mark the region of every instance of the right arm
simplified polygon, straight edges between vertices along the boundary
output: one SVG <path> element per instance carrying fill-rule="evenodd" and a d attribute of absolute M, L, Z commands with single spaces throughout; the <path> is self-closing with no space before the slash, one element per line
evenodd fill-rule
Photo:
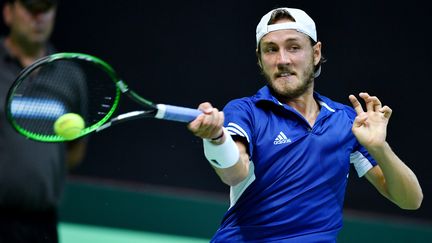
<path fill-rule="evenodd" d="M 195 135 L 203 139 L 207 139 L 212 145 L 219 146 L 225 143 L 229 139 L 231 135 L 223 131 L 224 113 L 215 108 L 212 107 L 210 103 L 202 103 L 198 109 L 204 112 L 188 125 L 189 130 Z M 239 183 L 245 179 L 249 172 L 249 156 L 247 152 L 246 145 L 240 141 L 235 141 L 234 149 L 238 150 L 239 156 L 238 160 L 231 166 L 226 168 L 221 168 L 212 165 L 218 175 L 225 184 L 233 186 Z M 219 139 L 212 140 L 217 137 Z"/>
<path fill-rule="evenodd" d="M 213 167 L 218 175 L 224 183 L 230 186 L 235 186 L 246 178 L 249 172 L 249 156 L 246 151 L 246 147 L 245 144 L 239 141 L 236 141 L 236 144 L 239 150 L 240 156 L 239 155 L 239 160 L 231 167 L 223 169 L 219 168 L 213 166 Z M 231 136 L 228 133 L 227 136 Z"/>
<path fill-rule="evenodd" d="M 81 163 L 85 156 L 87 145 L 87 138 L 83 138 L 81 139 L 74 140 L 66 143 L 66 164 L 68 169 L 71 169 L 77 166 Z"/>

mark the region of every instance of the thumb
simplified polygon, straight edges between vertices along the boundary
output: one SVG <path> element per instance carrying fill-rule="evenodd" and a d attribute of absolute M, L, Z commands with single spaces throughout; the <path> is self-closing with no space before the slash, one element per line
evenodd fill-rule
<path fill-rule="evenodd" d="M 362 113 L 357 116 L 356 117 L 353 124 L 353 127 L 360 127 L 364 125 L 366 120 L 367 120 L 368 117 L 366 113 Z"/>
<path fill-rule="evenodd" d="M 213 106 L 208 102 L 203 102 L 205 103 L 201 103 L 198 108 L 200 110 L 207 114 L 211 113 L 213 109 Z"/>

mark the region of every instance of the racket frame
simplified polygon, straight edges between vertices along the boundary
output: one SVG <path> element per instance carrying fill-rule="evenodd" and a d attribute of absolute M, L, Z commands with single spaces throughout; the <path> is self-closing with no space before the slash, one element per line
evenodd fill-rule
<path fill-rule="evenodd" d="M 92 132 L 98 132 L 107 128 L 114 124 L 121 122 L 145 117 L 149 117 L 180 122 L 190 122 L 203 112 L 185 107 L 161 104 L 156 104 L 142 97 L 132 90 L 128 88 L 127 84 L 120 79 L 114 69 L 106 62 L 94 56 L 81 53 L 66 53 L 57 53 L 49 56 L 43 57 L 21 71 L 17 78 L 8 92 L 6 106 L 7 119 L 18 132 L 30 139 L 42 142 L 64 142 L 69 140 L 57 135 L 44 135 L 31 132 L 20 126 L 14 119 L 11 110 L 11 106 L 15 91 L 24 79 L 35 69 L 41 66 L 58 60 L 79 59 L 95 64 L 106 72 L 114 83 L 116 90 L 115 98 L 112 106 L 105 116 L 100 120 L 94 124 L 83 129 L 75 138 L 79 138 Z M 121 94 L 125 94 L 131 99 L 146 109 L 134 111 L 125 113 L 113 118 L 111 118 L 118 107 Z"/>
<path fill-rule="evenodd" d="M 79 53 L 57 53 L 42 58 L 22 70 L 19 74 L 9 90 L 7 96 L 7 100 L 5 109 L 7 118 L 10 123 L 17 132 L 30 139 L 42 142 L 63 142 L 68 140 L 61 136 L 53 134 L 51 135 L 47 135 L 39 134 L 29 131 L 18 124 L 13 117 L 12 110 L 12 102 L 15 97 L 15 92 L 24 79 L 37 68 L 48 64 L 58 60 L 79 59 L 91 62 L 104 70 L 113 81 L 116 86 L 116 92 L 112 107 L 103 118 L 94 124 L 83 129 L 77 137 L 81 137 L 90 133 L 96 130 L 109 120 L 113 115 L 117 109 L 119 104 L 122 91 L 117 83 L 122 82 L 112 67 L 104 61 L 96 57 L 87 54 Z M 123 83 L 122 85 L 126 87 Z"/>

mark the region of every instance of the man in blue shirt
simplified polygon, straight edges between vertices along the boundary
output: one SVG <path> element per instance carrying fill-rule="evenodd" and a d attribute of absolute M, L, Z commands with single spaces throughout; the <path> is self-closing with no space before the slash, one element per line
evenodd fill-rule
<path fill-rule="evenodd" d="M 365 110 L 354 95 L 348 96 L 354 108 L 333 101 L 314 91 L 314 79 L 320 74 L 322 61 L 321 44 L 318 40 L 314 21 L 303 10 L 290 8 L 278 8 L 264 15 L 257 27 L 256 37 L 258 63 L 268 83 L 253 96 L 234 100 L 228 103 L 222 113 L 208 103 L 200 104 L 203 114 L 189 124 L 189 129 L 197 136 L 203 138 L 205 155 L 223 182 L 231 186 L 231 205 L 212 241 L 217 242 L 335 242 L 342 225 L 342 211 L 350 164 L 353 164 L 359 176 L 363 176 L 376 187 L 379 192 L 400 207 L 406 209 L 419 209 L 423 196 L 422 191 L 415 175 L 397 156 L 386 141 L 386 129 L 392 110 L 387 106 L 383 106 L 378 98 L 362 92 L 358 95 L 365 103 Z"/>

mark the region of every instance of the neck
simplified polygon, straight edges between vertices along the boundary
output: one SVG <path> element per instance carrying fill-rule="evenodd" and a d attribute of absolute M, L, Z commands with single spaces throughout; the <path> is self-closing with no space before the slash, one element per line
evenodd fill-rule
<path fill-rule="evenodd" d="M 29 65 L 39 58 L 43 57 L 46 53 L 46 49 L 44 45 L 43 44 L 35 43 L 28 43 L 24 41 L 21 41 L 18 39 L 10 36 L 5 39 L 5 45 L 12 55 L 18 59 L 22 65 L 23 66 L 25 67 Z"/>
<path fill-rule="evenodd" d="M 309 123 L 311 127 L 313 126 L 318 115 L 320 110 L 320 107 L 318 103 L 315 99 L 313 95 L 313 88 L 309 88 L 304 94 L 299 97 L 288 100 L 285 103 L 290 106 L 301 114 Z"/>

